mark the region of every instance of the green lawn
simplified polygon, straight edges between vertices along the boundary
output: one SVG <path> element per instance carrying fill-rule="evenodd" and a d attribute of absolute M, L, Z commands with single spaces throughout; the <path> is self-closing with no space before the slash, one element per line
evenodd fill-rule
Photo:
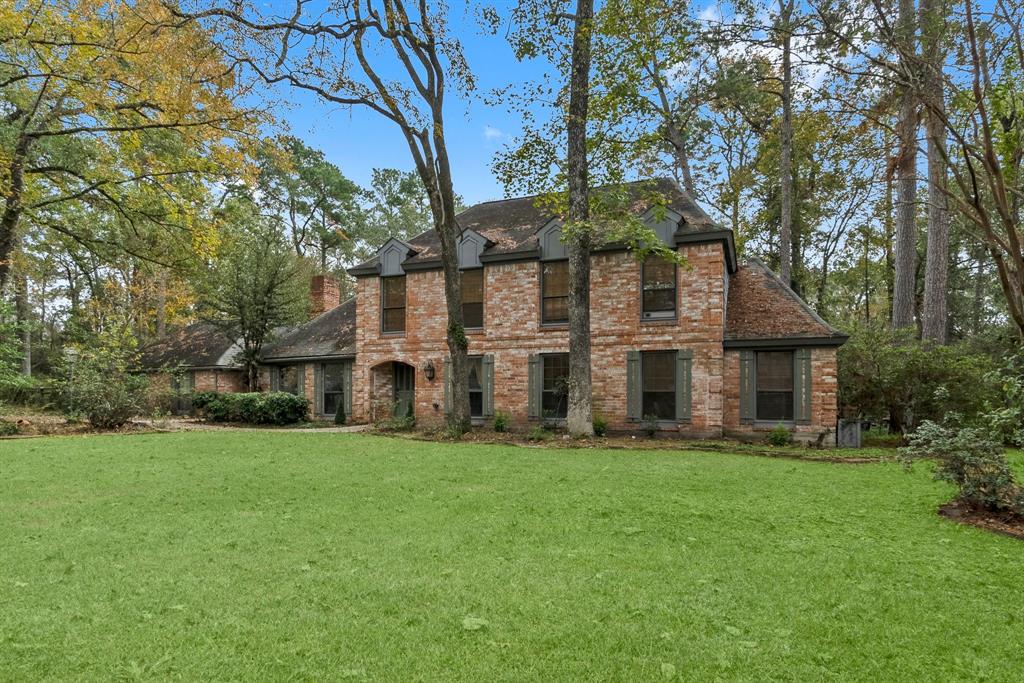
<path fill-rule="evenodd" d="M 180 679 L 185 680 L 662 680 L 666 678 L 744 680 L 1020 680 L 1024 675 L 1024 543 L 942 520 L 934 510 L 953 493 L 920 469 L 909 475 L 894 464 L 842 465 L 709 453 L 606 451 L 435 444 L 350 434 L 182 433 L 165 435 L 59 438 L 0 442 L 0 680 Z"/>

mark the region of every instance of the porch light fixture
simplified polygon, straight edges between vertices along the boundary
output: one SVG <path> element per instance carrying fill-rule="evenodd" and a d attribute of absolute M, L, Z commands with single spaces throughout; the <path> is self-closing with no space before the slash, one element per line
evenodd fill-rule
<path fill-rule="evenodd" d="M 428 360 L 427 364 L 424 368 L 424 375 L 428 381 L 433 381 L 435 377 L 435 368 L 431 360 Z"/>

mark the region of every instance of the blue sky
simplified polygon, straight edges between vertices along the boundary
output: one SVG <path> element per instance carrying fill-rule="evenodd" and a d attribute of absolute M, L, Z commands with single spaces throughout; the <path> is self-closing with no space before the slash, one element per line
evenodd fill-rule
<path fill-rule="evenodd" d="M 517 79 L 536 77 L 543 65 L 517 63 L 504 36 L 485 35 L 468 6 L 453 2 L 450 16 L 451 28 L 461 39 L 468 62 L 478 80 L 477 92 L 468 100 L 449 89 L 446 110 L 447 139 L 456 192 L 469 204 L 505 196 L 504 189 L 489 169 L 496 151 L 520 130 L 520 124 L 505 108 L 488 106 L 484 101 L 484 95 Z M 325 104 L 312 94 L 292 91 L 282 87 L 277 94 L 292 104 L 277 113 L 290 127 L 290 133 L 319 149 L 351 179 L 364 186 L 369 184 L 373 167 L 389 167 L 412 170 L 412 163 L 408 149 L 396 125 L 363 108 L 348 109 Z"/>

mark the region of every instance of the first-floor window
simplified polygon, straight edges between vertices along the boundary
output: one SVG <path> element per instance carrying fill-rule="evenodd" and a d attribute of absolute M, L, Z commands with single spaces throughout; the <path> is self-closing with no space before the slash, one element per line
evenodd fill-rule
<path fill-rule="evenodd" d="M 563 323 L 568 322 L 568 304 L 569 294 L 568 261 L 550 261 L 541 263 L 542 323 Z"/>
<path fill-rule="evenodd" d="M 471 417 L 483 417 L 483 367 L 482 356 L 468 357 L 468 382 L 470 409 L 470 413 Z"/>
<path fill-rule="evenodd" d="M 567 414 L 567 401 L 569 370 L 569 354 L 560 353 L 542 355 L 543 371 L 542 398 L 542 417 L 547 418 L 565 418 Z"/>
<path fill-rule="evenodd" d="M 323 392 L 322 403 L 324 415 L 335 415 L 342 403 L 343 397 L 343 365 L 339 363 L 334 364 L 325 364 L 323 367 Z"/>
<path fill-rule="evenodd" d="M 794 419 L 794 374 L 793 369 L 794 355 L 792 351 L 757 351 L 756 356 L 756 419 L 766 421 L 789 421 Z"/>
<path fill-rule="evenodd" d="M 468 329 L 476 329 L 484 327 L 484 276 L 484 272 L 482 268 L 462 271 L 461 277 L 464 326 Z"/>
<path fill-rule="evenodd" d="M 651 417 L 661 420 L 675 420 L 677 416 L 676 409 L 676 351 L 651 351 L 641 353 L 642 393 L 642 415 L 645 419 Z"/>
<path fill-rule="evenodd" d="M 285 392 L 297 395 L 299 392 L 299 366 L 282 366 L 277 369 L 278 375 L 278 391 Z"/>

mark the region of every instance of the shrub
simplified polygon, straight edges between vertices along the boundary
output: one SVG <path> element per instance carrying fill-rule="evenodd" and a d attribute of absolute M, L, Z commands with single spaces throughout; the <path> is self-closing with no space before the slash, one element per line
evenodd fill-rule
<path fill-rule="evenodd" d="M 936 462 L 935 479 L 951 482 L 958 488 L 960 500 L 971 507 L 992 511 L 1011 511 L 1017 514 L 1024 514 L 1024 492 L 1017 483 L 1000 443 L 992 438 L 985 430 L 971 427 L 957 429 L 926 421 L 913 433 L 908 436 L 909 446 L 900 449 L 900 458 L 907 468 L 916 460 L 928 459 Z"/>
<path fill-rule="evenodd" d="M 129 331 L 110 329 L 88 338 L 79 348 L 75 361 L 66 360 L 58 366 L 58 380 L 54 383 L 59 392 L 61 407 L 70 420 L 83 418 L 95 427 L 103 429 L 117 428 L 125 424 L 133 417 L 145 412 L 149 382 L 147 378 L 133 372 L 135 341 Z"/>
<path fill-rule="evenodd" d="M 642 423 L 643 429 L 648 437 L 654 437 L 658 430 L 658 419 L 656 415 L 650 414 L 644 416 Z"/>
<path fill-rule="evenodd" d="M 193 396 L 193 407 L 197 409 L 205 419 L 215 422 L 243 422 L 253 424 L 270 424 L 279 425 L 292 424 L 305 420 L 308 414 L 308 403 L 305 398 L 285 392 L 255 393 L 229 393 L 199 392 Z"/>
<path fill-rule="evenodd" d="M 593 420 L 593 430 L 595 436 L 602 437 L 606 435 L 607 431 L 607 419 L 599 415 L 594 415 Z"/>
<path fill-rule="evenodd" d="M 0 437 L 4 437 L 17 435 L 19 431 L 18 423 L 5 420 L 0 420 Z"/>
<path fill-rule="evenodd" d="M 508 431 L 509 421 L 509 415 L 502 411 L 495 411 L 493 426 L 495 432 L 503 433 Z"/>
<path fill-rule="evenodd" d="M 767 439 L 772 446 L 782 447 L 791 445 L 793 441 L 793 435 L 790 429 L 780 423 L 769 432 Z"/>
<path fill-rule="evenodd" d="M 1010 357 L 1005 360 L 1003 367 L 993 371 L 986 377 L 987 381 L 997 384 L 1001 389 L 1000 395 L 988 400 L 984 407 L 984 413 L 980 421 L 989 430 L 992 435 L 1003 443 L 1019 447 L 1024 446 L 1024 355 Z"/>
<path fill-rule="evenodd" d="M 551 430 L 542 425 L 535 425 L 527 435 L 527 440 L 532 441 L 546 441 L 552 437 Z"/>
<path fill-rule="evenodd" d="M 840 405 L 863 418 L 888 423 L 892 433 L 905 433 L 911 431 L 925 420 L 941 421 L 948 412 L 957 411 L 968 421 L 974 421 L 984 412 L 986 404 L 1000 394 L 1000 387 L 990 374 L 995 366 L 993 359 L 961 345 L 937 346 L 921 343 L 908 331 L 895 332 L 875 327 L 856 330 L 838 352 Z"/>
<path fill-rule="evenodd" d="M 333 421 L 335 425 L 344 425 L 346 422 L 344 407 L 344 402 L 339 401 Z"/>
<path fill-rule="evenodd" d="M 377 429 L 383 431 L 407 431 L 412 430 L 415 426 L 415 417 L 410 414 L 405 416 L 397 416 L 385 419 L 376 424 Z"/>

